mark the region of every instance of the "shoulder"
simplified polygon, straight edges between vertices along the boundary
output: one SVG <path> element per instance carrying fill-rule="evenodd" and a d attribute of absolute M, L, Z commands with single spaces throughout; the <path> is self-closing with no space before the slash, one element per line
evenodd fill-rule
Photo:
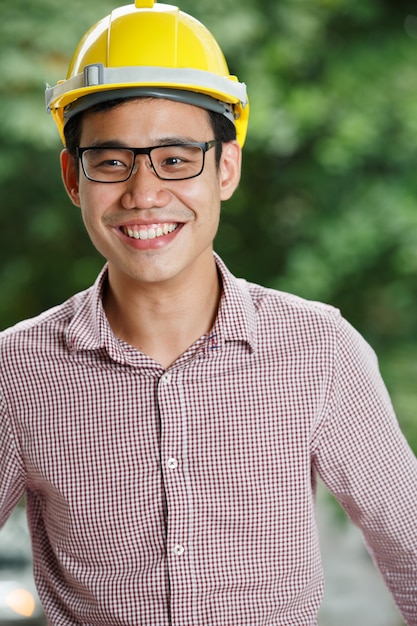
<path fill-rule="evenodd" d="M 229 334 L 233 334 L 232 328 L 237 326 L 248 330 L 248 337 L 257 337 L 258 346 L 288 349 L 296 351 L 326 345 L 330 352 L 334 351 L 339 332 L 346 326 L 349 333 L 350 328 L 338 309 L 325 303 L 307 300 L 296 295 L 267 287 L 235 277 L 223 264 L 219 265 L 222 275 L 225 299 L 223 305 L 223 318 L 229 329 Z"/>
<path fill-rule="evenodd" d="M 296 350 L 301 352 L 311 348 L 316 355 L 325 353 L 333 359 L 349 362 L 352 358 L 355 362 L 376 363 L 376 356 L 374 350 L 360 333 L 344 318 L 339 309 L 331 305 L 316 301 L 310 301 L 289 293 L 267 288 L 251 283 L 245 283 L 244 288 L 248 290 L 255 309 L 257 313 L 257 322 L 259 333 L 276 339 L 283 345 L 290 346 Z"/>
<path fill-rule="evenodd" d="M 43 346 L 44 348 L 58 346 L 65 341 L 66 332 L 77 311 L 82 307 L 89 295 L 90 288 L 73 296 L 63 303 L 45 311 L 37 316 L 21 321 L 15 325 L 6 329 L 0 333 L 0 357 L 2 361 L 14 355 L 17 356 L 21 350 L 38 350 Z"/>
<path fill-rule="evenodd" d="M 260 321 L 265 320 L 269 322 L 274 322 L 281 326 L 292 326 L 297 325 L 317 327 L 318 326 L 324 326 L 330 328 L 335 328 L 341 323 L 342 319 L 340 311 L 336 308 L 332 306 L 321 302 L 308 300 L 293 294 L 266 287 L 239 279 L 238 281 L 242 289 L 247 290 Z"/>
<path fill-rule="evenodd" d="M 88 288 L 74 295 L 61 304 L 45 311 L 37 316 L 20 322 L 0 333 L 0 359 L 9 358 L 14 361 L 25 354 L 32 359 L 36 359 L 36 355 L 58 353 L 67 348 L 67 342 L 71 341 L 74 336 L 96 337 L 102 311 L 102 294 L 107 278 L 107 266 L 104 266 L 93 285 Z"/>
<path fill-rule="evenodd" d="M 252 309 L 258 317 L 267 317 L 280 321 L 296 318 L 310 318 L 334 323 L 340 316 L 339 310 L 330 305 L 320 302 L 307 300 L 296 295 L 267 287 L 256 283 L 250 282 L 231 273 L 223 261 L 216 254 L 215 259 L 222 278 L 224 291 L 227 299 L 234 305 L 246 307 L 247 311 Z"/>

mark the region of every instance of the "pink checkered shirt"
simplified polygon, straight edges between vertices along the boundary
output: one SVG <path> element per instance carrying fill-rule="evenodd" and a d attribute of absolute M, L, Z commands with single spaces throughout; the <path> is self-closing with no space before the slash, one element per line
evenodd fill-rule
<path fill-rule="evenodd" d="M 212 334 L 202 337 L 166 371 L 148 357 L 113 336 L 103 311 L 101 296 L 106 277 L 105 269 L 93 287 L 33 320 L 25 321 L 0 335 L 0 525 L 25 492 L 33 545 L 36 583 L 50 624 L 96 626 L 315 626 L 322 595 L 323 579 L 315 514 L 315 477 L 317 472 L 363 533 L 371 552 L 408 625 L 417 625 L 417 464 L 398 427 L 372 351 L 335 309 L 235 279 L 217 258 L 225 289 Z"/>

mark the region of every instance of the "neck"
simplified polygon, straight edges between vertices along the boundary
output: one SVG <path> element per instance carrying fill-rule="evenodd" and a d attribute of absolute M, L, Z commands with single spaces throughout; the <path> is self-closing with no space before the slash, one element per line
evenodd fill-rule
<path fill-rule="evenodd" d="M 213 257 L 212 262 L 202 277 L 200 273 L 188 276 L 186 280 L 172 280 L 167 284 L 143 284 L 136 281 L 121 281 L 109 267 L 109 283 L 104 302 L 104 307 L 111 327 L 115 335 L 149 356 L 167 368 L 197 340 L 210 331 L 216 318 L 221 292 L 221 285 Z"/>

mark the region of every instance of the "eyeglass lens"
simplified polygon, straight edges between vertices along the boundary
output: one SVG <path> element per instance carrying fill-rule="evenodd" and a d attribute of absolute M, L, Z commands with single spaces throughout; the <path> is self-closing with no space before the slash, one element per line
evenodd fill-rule
<path fill-rule="evenodd" d="M 203 169 L 204 161 L 204 149 L 200 146 L 191 145 L 163 146 L 152 148 L 149 152 L 149 157 L 153 168 L 158 177 L 163 179 L 176 180 L 191 178 L 199 175 Z M 129 178 L 134 168 L 136 156 L 133 150 L 126 148 L 100 148 L 85 149 L 82 154 L 82 162 L 85 174 L 90 179 L 97 182 L 122 182 Z"/>

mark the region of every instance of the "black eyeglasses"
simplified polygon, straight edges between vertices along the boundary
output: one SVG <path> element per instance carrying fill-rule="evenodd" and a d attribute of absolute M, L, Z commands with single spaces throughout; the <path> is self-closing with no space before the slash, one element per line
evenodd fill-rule
<path fill-rule="evenodd" d="M 204 168 L 206 152 L 220 142 L 213 140 L 206 142 L 181 143 L 143 148 L 111 147 L 91 147 L 77 148 L 77 155 L 81 162 L 83 171 L 86 178 L 94 182 L 105 183 L 115 183 L 127 181 L 135 170 L 137 155 L 144 154 L 148 156 L 152 168 L 157 177 L 163 180 L 186 180 L 200 175 Z"/>

